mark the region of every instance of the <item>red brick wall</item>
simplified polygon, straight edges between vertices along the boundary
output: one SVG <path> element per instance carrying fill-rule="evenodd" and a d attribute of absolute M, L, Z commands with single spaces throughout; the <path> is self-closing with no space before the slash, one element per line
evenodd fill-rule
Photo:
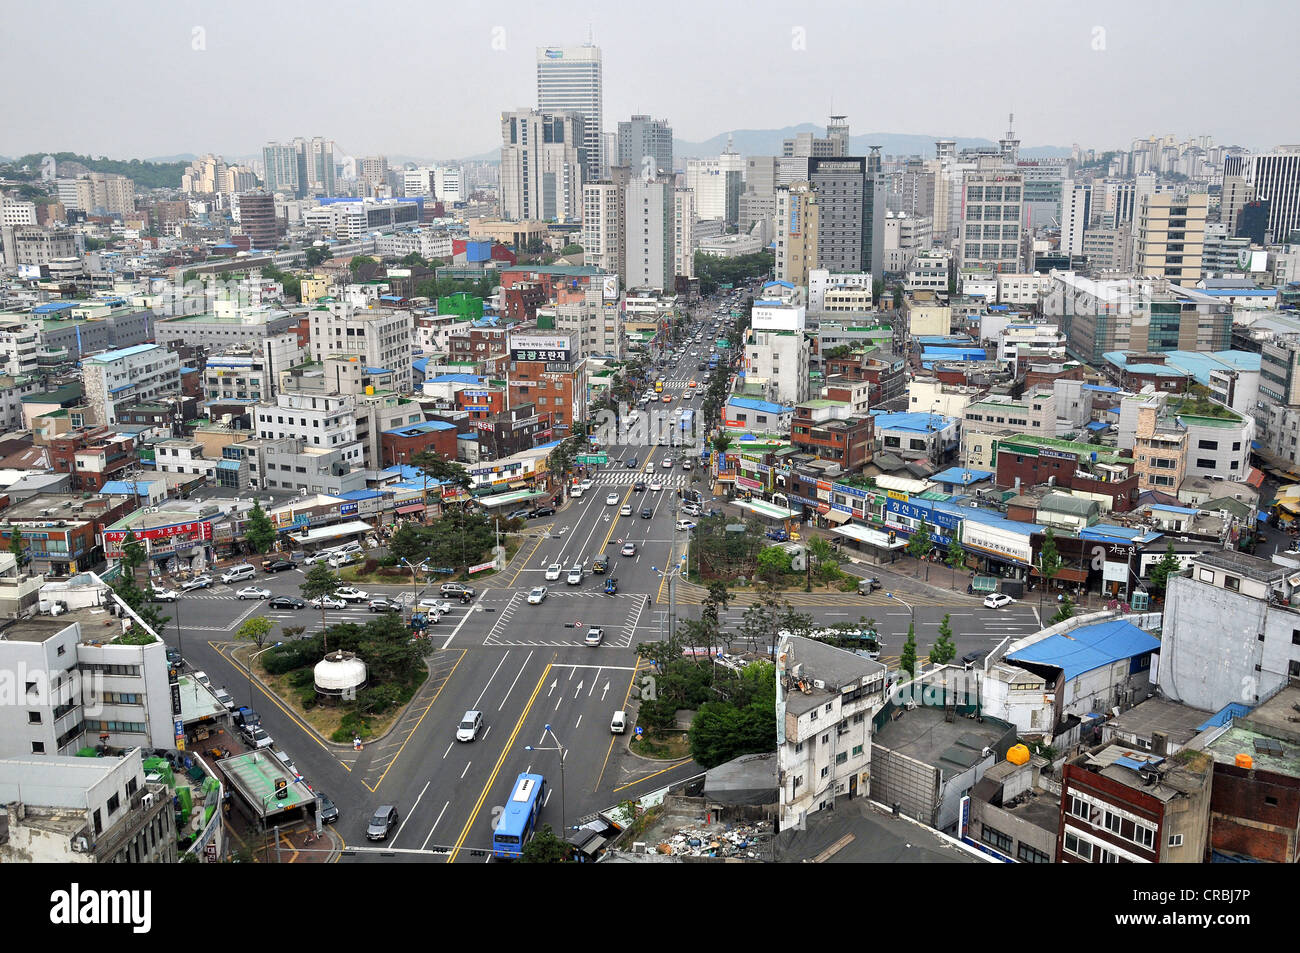
<path fill-rule="evenodd" d="M 1157 847 L 1163 843 L 1164 833 L 1163 817 L 1164 811 L 1163 804 L 1154 797 L 1076 765 L 1067 764 L 1064 768 L 1062 783 L 1061 812 L 1056 855 L 1057 862 L 1083 862 L 1063 853 L 1064 839 L 1067 827 L 1083 831 L 1096 841 L 1110 843 L 1131 853 L 1145 857 L 1154 862 L 1158 861 L 1158 852 L 1145 849 L 1139 845 L 1113 834 L 1102 827 L 1095 827 L 1074 817 L 1069 812 L 1072 792 L 1076 790 L 1107 802 L 1158 825 L 1154 842 Z"/>
<path fill-rule="evenodd" d="M 1294 863 L 1297 859 L 1297 838 L 1300 833 L 1300 780 L 1268 772 L 1243 769 L 1234 765 L 1216 764 L 1211 793 L 1211 845 L 1213 849 L 1242 854 L 1267 862 Z M 1274 799 L 1277 804 L 1268 804 L 1268 798 Z"/>
<path fill-rule="evenodd" d="M 407 437 L 386 433 L 381 435 L 381 454 L 384 467 L 391 466 L 400 463 L 409 463 L 412 457 L 426 448 L 435 452 L 447 460 L 456 461 L 458 452 L 457 441 L 457 429 L 451 428 L 431 431 L 417 436 Z"/>

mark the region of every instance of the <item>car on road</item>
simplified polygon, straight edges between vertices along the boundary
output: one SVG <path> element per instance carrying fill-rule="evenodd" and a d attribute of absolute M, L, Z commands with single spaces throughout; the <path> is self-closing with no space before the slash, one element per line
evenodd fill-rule
<path fill-rule="evenodd" d="M 529 518 L 537 518 L 545 516 L 552 516 L 556 512 L 555 507 L 551 506 L 537 507 L 529 513 Z"/>
<path fill-rule="evenodd" d="M 644 519 L 651 519 L 653 515 L 653 511 L 650 507 L 646 507 L 641 510 L 641 517 Z"/>
<path fill-rule="evenodd" d="M 984 607 L 996 609 L 1010 605 L 1014 602 L 1013 598 L 1003 593 L 990 593 L 984 600 Z"/>
<path fill-rule="evenodd" d="M 202 575 L 183 581 L 180 585 L 180 592 L 188 592 L 203 588 L 209 588 L 212 584 L 212 577 L 208 575 Z"/>
<path fill-rule="evenodd" d="M 625 464 L 628 469 L 635 469 L 639 464 L 638 458 L 634 456 L 629 458 L 628 458 Z"/>
<path fill-rule="evenodd" d="M 611 493 L 606 496 L 606 505 L 618 505 L 619 501 L 619 497 L 617 493 Z"/>
<path fill-rule="evenodd" d="M 611 721 L 610 727 L 611 733 L 618 734 L 624 733 L 626 729 L 627 719 L 626 711 L 622 710 L 614 711 Z"/>
<path fill-rule="evenodd" d="M 451 611 L 452 607 L 450 602 L 433 598 L 423 598 L 418 602 L 418 607 L 422 609 L 428 609 L 440 614 L 446 614 Z"/>
<path fill-rule="evenodd" d="M 663 399 L 662 397 L 662 402 L 669 403 L 673 401 L 673 396 L 670 394 L 664 394 Z"/>
<path fill-rule="evenodd" d="M 471 742 L 475 740 L 483 727 L 483 714 L 477 710 L 468 710 L 463 715 L 456 732 L 456 740 L 462 742 Z"/>
<path fill-rule="evenodd" d="M 262 568 L 266 573 L 273 573 L 295 569 L 297 564 L 291 559 L 268 559 L 263 561 Z"/>
<path fill-rule="evenodd" d="M 696 379 L 690 379 L 688 382 L 688 387 L 693 389 L 698 386 Z"/>
<path fill-rule="evenodd" d="M 241 732 L 246 743 L 251 747 L 255 749 L 259 749 L 271 747 L 274 742 L 270 735 L 259 725 L 242 727 Z"/>
<path fill-rule="evenodd" d="M 239 600 L 252 599 L 265 599 L 270 598 L 271 594 L 270 590 L 256 586 L 248 586 L 237 591 L 236 595 Z"/>
<path fill-rule="evenodd" d="M 569 494 L 571 498 L 578 498 L 582 497 L 584 491 L 581 485 L 575 484 L 570 489 Z"/>
<path fill-rule="evenodd" d="M 166 658 L 169 666 L 179 667 L 183 660 L 180 651 L 169 646 L 166 650 Z"/>
<path fill-rule="evenodd" d="M 213 693 L 215 698 L 219 702 L 229 711 L 233 712 L 235 707 L 233 699 L 227 691 L 223 688 L 218 688 Z"/>
<path fill-rule="evenodd" d="M 598 646 L 603 642 L 604 632 L 602 627 L 597 626 L 589 628 L 584 639 L 584 644 L 588 646 Z"/>
<path fill-rule="evenodd" d="M 386 840 L 390 831 L 399 824 L 399 814 L 395 807 L 387 804 L 378 808 L 368 823 L 366 835 L 369 840 Z"/>
<path fill-rule="evenodd" d="M 328 564 L 330 568 L 340 568 L 361 561 L 362 557 L 359 553 L 351 552 L 345 553 L 337 553 L 329 557 Z"/>
<path fill-rule="evenodd" d="M 603 554 L 599 554 L 593 559 L 591 569 L 592 573 L 598 573 L 602 574 L 606 573 L 609 567 L 609 557 Z"/>
<path fill-rule="evenodd" d="M 620 516 L 631 516 L 633 513 L 633 509 L 630 503 L 623 505 L 620 510 Z"/>
<path fill-rule="evenodd" d="M 200 670 L 194 672 L 192 677 L 197 682 L 207 688 L 211 688 L 210 678 L 205 671 Z"/>
<path fill-rule="evenodd" d="M 672 457 L 668 456 L 663 459 L 661 465 L 662 469 L 671 469 L 674 462 Z"/>
<path fill-rule="evenodd" d="M 558 581 L 563 573 L 563 569 L 560 563 L 553 563 L 547 567 L 544 574 L 547 581 Z"/>
<path fill-rule="evenodd" d="M 632 557 L 636 555 L 636 545 L 634 541 L 629 541 L 624 543 L 621 549 L 621 555 L 625 557 Z"/>
<path fill-rule="evenodd" d="M 282 609 L 300 609 L 305 608 L 307 604 L 305 600 L 291 596 L 278 596 L 271 599 L 267 604 L 269 608 Z"/>
<path fill-rule="evenodd" d="M 467 595 L 472 598 L 478 594 L 473 587 L 457 582 L 449 582 L 440 585 L 440 594 L 444 597 L 455 597 L 459 598 Z"/>
<path fill-rule="evenodd" d="M 531 511 L 527 509 L 519 509 L 509 513 L 506 520 L 525 519 L 529 518 Z"/>
<path fill-rule="evenodd" d="M 402 603 L 392 599 L 381 597 L 369 600 L 367 607 L 370 612 L 400 612 L 402 609 Z"/>
<path fill-rule="evenodd" d="M 310 601 L 311 607 L 319 609 L 341 609 L 346 608 L 347 603 L 340 599 L 335 598 L 331 596 L 322 596 Z"/>
<path fill-rule="evenodd" d="M 335 598 L 350 602 L 358 602 L 367 600 L 369 597 L 367 592 L 349 586 L 337 588 L 333 594 Z"/>
<path fill-rule="evenodd" d="M 657 492 L 662 491 L 664 485 L 660 479 L 655 479 L 649 485 L 649 490 Z"/>
<path fill-rule="evenodd" d="M 585 491 L 590 489 L 594 486 L 594 482 L 591 478 L 586 478 L 581 481 L 579 485 L 581 489 Z"/>
<path fill-rule="evenodd" d="M 537 605 L 542 603 L 545 599 L 548 593 L 547 587 L 541 586 L 533 588 L 529 593 L 527 600 L 528 604 Z"/>
<path fill-rule="evenodd" d="M 336 822 L 339 817 L 339 810 L 332 800 L 325 793 L 317 791 L 316 795 L 318 799 L 318 816 L 322 824 L 327 824 Z"/>
<path fill-rule="evenodd" d="M 574 565 L 569 571 L 566 578 L 566 584 L 571 585 L 577 585 L 581 584 L 583 577 L 583 568 L 579 565 Z"/>
<path fill-rule="evenodd" d="M 151 601 L 160 602 L 176 602 L 179 597 L 179 593 L 175 590 L 167 588 L 151 588 L 149 592 L 149 597 Z"/>
<path fill-rule="evenodd" d="M 645 481 L 638 480 L 634 483 L 633 488 L 634 492 L 641 492 L 646 490 L 646 485 Z"/>

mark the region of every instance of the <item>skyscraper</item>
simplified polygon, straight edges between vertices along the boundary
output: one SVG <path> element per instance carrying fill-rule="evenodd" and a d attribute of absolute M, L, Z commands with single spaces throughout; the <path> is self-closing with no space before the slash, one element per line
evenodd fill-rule
<path fill-rule="evenodd" d="M 672 291 L 674 284 L 674 214 L 676 199 L 673 177 L 663 176 L 649 181 L 632 176 L 625 193 L 625 252 L 627 273 L 624 287 L 630 289 L 655 289 Z"/>
<path fill-rule="evenodd" d="M 537 109 L 544 113 L 569 112 L 584 119 L 585 180 L 594 182 L 601 178 L 606 162 L 603 153 L 602 129 L 603 125 L 602 58 L 600 47 L 589 44 L 579 47 L 551 47 L 537 48 Z"/>
<path fill-rule="evenodd" d="M 584 120 L 575 113 L 553 113 L 524 109 L 502 114 L 501 212 L 504 219 L 519 221 L 530 220 L 577 221 L 581 214 L 586 151 L 584 144 Z"/>
<path fill-rule="evenodd" d="M 660 171 L 667 173 L 673 171 L 673 132 L 667 120 L 655 120 L 645 115 L 633 115 L 629 121 L 618 122 L 617 151 L 617 165 L 630 167 L 635 175 L 641 175 L 647 168 L 652 176 Z M 646 157 L 651 159 L 647 164 Z"/>
<path fill-rule="evenodd" d="M 1004 168 L 1002 155 L 980 157 L 976 171 L 966 173 L 963 179 L 960 267 L 982 267 L 997 272 L 1017 273 L 1020 265 L 1020 242 L 1023 211 L 1023 175 Z"/>
<path fill-rule="evenodd" d="M 883 225 L 886 200 L 886 187 L 883 174 L 879 170 L 879 153 L 869 157 L 813 157 L 801 160 L 807 163 L 807 179 L 816 191 L 819 210 L 819 226 L 817 238 L 817 266 L 833 273 L 857 273 L 868 271 L 879 276 L 883 269 L 884 245 Z"/>
<path fill-rule="evenodd" d="M 818 197 L 808 182 L 802 181 L 776 189 L 776 239 L 775 268 L 776 280 L 807 286 L 809 271 L 818 267 L 817 255 L 819 230 Z"/>
<path fill-rule="evenodd" d="M 306 185 L 307 175 L 305 154 L 300 153 L 293 142 L 287 144 L 274 141 L 266 143 L 263 150 L 265 188 L 270 193 L 280 192 L 287 193 L 300 198 L 306 194 Z"/>
<path fill-rule="evenodd" d="M 1288 242 L 1292 233 L 1300 228 L 1300 146 L 1282 146 L 1274 153 L 1252 156 L 1247 163 L 1248 180 L 1253 189 L 1252 200 L 1268 201 L 1268 230 L 1276 242 Z"/>
<path fill-rule="evenodd" d="M 1063 254 L 1076 255 L 1083 255 L 1083 236 L 1090 223 L 1092 200 L 1092 187 L 1089 183 L 1076 185 L 1072 180 L 1066 180 L 1063 184 L 1061 217 L 1060 222 L 1060 250 Z"/>

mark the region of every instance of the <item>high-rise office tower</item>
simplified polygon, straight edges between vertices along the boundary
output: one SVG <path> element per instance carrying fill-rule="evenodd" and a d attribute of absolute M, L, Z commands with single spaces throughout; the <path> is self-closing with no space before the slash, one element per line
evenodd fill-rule
<path fill-rule="evenodd" d="M 1066 180 L 1063 184 L 1060 226 L 1060 251 L 1065 254 L 1076 255 L 1083 254 L 1083 232 L 1089 227 L 1092 202 L 1092 187 L 1088 184 L 1077 185 L 1071 180 Z"/>
<path fill-rule="evenodd" d="M 239 195 L 240 227 L 243 234 L 249 237 L 252 248 L 260 250 L 273 250 L 277 247 L 279 231 L 278 221 L 275 210 L 274 194 L 267 192 L 249 192 Z"/>
<path fill-rule="evenodd" d="M 673 169 L 673 132 L 667 120 L 655 120 L 645 115 L 633 115 L 629 121 L 618 122 L 617 147 L 617 165 L 630 167 L 635 175 L 666 173 L 671 173 Z"/>
<path fill-rule="evenodd" d="M 336 192 L 334 150 L 334 141 L 317 136 L 309 140 L 295 140 L 295 145 L 304 151 L 307 174 L 306 190 L 313 195 L 333 196 Z"/>
<path fill-rule="evenodd" d="M 675 277 L 694 278 L 694 239 L 693 232 L 696 219 L 694 208 L 694 195 L 689 189 L 677 188 L 674 192 L 674 240 L 673 247 L 674 259 L 673 272 Z"/>
<path fill-rule="evenodd" d="M 501 213 L 506 220 L 576 221 L 581 214 L 584 170 L 588 166 L 584 138 L 584 120 L 575 113 L 556 113 L 522 109 L 502 114 Z"/>
<path fill-rule="evenodd" d="M 976 170 L 964 174 L 961 234 L 961 267 L 982 267 L 998 272 L 1018 272 L 1020 263 L 1020 242 L 1023 211 L 1023 175 L 1005 170 L 1002 155 L 982 157 L 978 162 Z"/>
<path fill-rule="evenodd" d="M 1251 156 L 1246 165 L 1248 181 L 1254 192 L 1251 200 L 1268 201 L 1268 221 L 1267 232 L 1271 233 L 1273 242 L 1288 242 L 1292 233 L 1300 229 L 1300 145 L 1282 146 L 1273 153 Z"/>
<path fill-rule="evenodd" d="M 671 290 L 674 286 L 674 214 L 676 203 L 674 180 L 671 176 L 662 176 L 649 181 L 633 175 L 625 189 L 625 248 L 626 266 L 625 287 L 629 289 L 648 289 Z"/>
<path fill-rule="evenodd" d="M 602 135 L 603 121 L 602 59 L 600 47 L 590 44 L 577 47 L 551 47 L 537 48 L 537 109 L 545 113 L 569 112 L 584 119 L 585 181 L 596 181 L 602 178 L 606 164 Z"/>
<path fill-rule="evenodd" d="M 265 187 L 269 193 L 282 192 L 301 198 L 306 194 L 307 179 L 306 156 L 298 150 L 293 142 L 283 143 L 274 141 L 266 143 L 263 150 Z"/>
<path fill-rule="evenodd" d="M 388 168 L 387 156 L 378 155 L 365 157 L 361 160 L 360 169 L 360 177 L 364 187 L 364 194 L 368 196 L 374 194 L 378 189 L 386 184 L 386 175 Z"/>
<path fill-rule="evenodd" d="M 776 202 L 775 272 L 777 280 L 807 286 L 809 271 L 818 267 L 819 208 L 817 195 L 809 183 L 802 181 L 776 189 Z"/>

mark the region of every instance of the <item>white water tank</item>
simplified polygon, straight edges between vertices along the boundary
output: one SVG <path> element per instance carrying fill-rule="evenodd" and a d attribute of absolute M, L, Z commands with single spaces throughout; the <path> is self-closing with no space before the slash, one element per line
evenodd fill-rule
<path fill-rule="evenodd" d="M 352 652 L 338 651 L 328 655 L 314 666 L 314 680 L 316 689 L 319 694 L 331 696 L 350 696 L 365 685 L 367 680 L 367 671 L 365 663 Z"/>

